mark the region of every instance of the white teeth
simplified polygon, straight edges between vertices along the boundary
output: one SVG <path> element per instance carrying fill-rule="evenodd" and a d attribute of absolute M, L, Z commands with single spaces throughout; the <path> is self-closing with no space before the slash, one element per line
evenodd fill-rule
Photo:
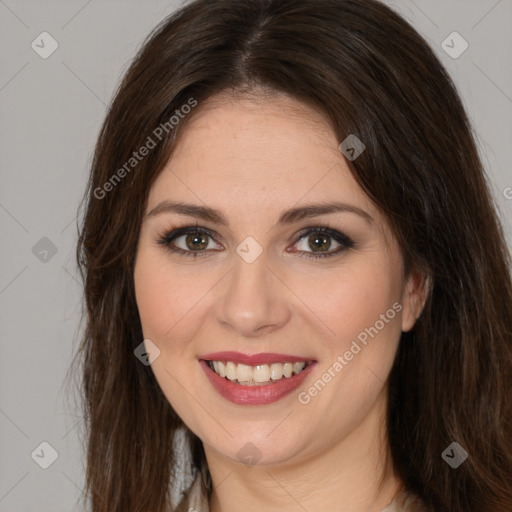
<path fill-rule="evenodd" d="M 265 364 L 266 365 L 259 365 L 254 368 L 253 373 L 253 378 L 255 382 L 259 383 L 266 382 L 270 380 L 270 370 L 269 366 Z"/>
<path fill-rule="evenodd" d="M 236 365 L 232 362 L 227 362 L 225 368 L 225 372 L 228 379 L 233 381 L 237 379 L 237 370 Z"/>
<path fill-rule="evenodd" d="M 277 363 L 273 363 L 270 367 L 271 377 L 274 380 L 278 380 L 282 378 L 283 374 L 283 369 L 282 364 Z"/>
<path fill-rule="evenodd" d="M 288 378 L 303 371 L 307 364 L 306 362 L 286 363 L 276 363 L 252 366 L 241 364 L 237 364 L 233 362 L 211 361 L 210 366 L 217 374 L 233 382 L 237 382 L 244 385 L 265 385 L 283 378 Z"/>
<path fill-rule="evenodd" d="M 293 363 L 292 367 L 294 374 L 297 374 L 301 372 L 304 367 L 303 363 L 299 362 L 295 362 L 297 363 Z"/>
<path fill-rule="evenodd" d="M 253 380 L 253 370 L 251 366 L 248 366 L 243 364 L 240 364 L 236 365 L 236 377 L 238 380 L 240 382 Z M 234 366 L 234 363 L 230 363 L 233 364 Z"/>
<path fill-rule="evenodd" d="M 292 363 L 285 363 L 283 366 L 283 373 L 284 377 L 289 377 L 292 375 L 293 367 Z"/>

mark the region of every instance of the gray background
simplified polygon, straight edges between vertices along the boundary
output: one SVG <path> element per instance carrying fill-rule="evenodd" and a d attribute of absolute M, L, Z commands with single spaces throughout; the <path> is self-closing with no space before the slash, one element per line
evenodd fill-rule
<path fill-rule="evenodd" d="M 0 168 L 2 183 L 0 191 L 0 221 L 2 237 L 0 268 L 1 343 L 0 364 L 0 512 L 79 511 L 77 501 L 83 485 L 84 463 L 78 436 L 82 423 L 64 379 L 76 347 L 81 295 L 74 259 L 76 210 L 84 189 L 96 137 L 114 88 L 145 36 L 162 19 L 180 4 L 175 1 L 45 1 L 0 0 Z M 512 0 L 396 0 L 387 2 L 407 18 L 430 43 L 453 77 L 476 129 L 477 141 L 511 246 L 512 188 L 512 73 L 510 56 L 512 52 Z M 50 33 L 60 46 L 48 59 L 42 59 L 30 45 L 44 30 Z M 457 60 L 449 56 L 440 45 L 455 30 L 469 43 L 469 47 Z M 45 440 L 59 453 L 53 465 L 43 470 L 30 455 Z M 40 460 L 49 456 L 49 450 L 39 448 Z"/>

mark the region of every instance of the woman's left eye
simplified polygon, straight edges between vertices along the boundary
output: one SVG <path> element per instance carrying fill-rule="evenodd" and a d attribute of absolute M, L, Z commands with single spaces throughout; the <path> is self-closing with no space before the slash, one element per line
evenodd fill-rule
<path fill-rule="evenodd" d="M 319 227 L 317 228 L 309 228 L 298 234 L 292 250 L 288 250 L 288 252 L 297 253 L 302 257 L 313 259 L 333 256 L 356 245 L 351 238 L 341 232 L 325 227 Z M 214 234 L 207 229 L 199 226 L 189 226 L 175 229 L 161 235 L 158 240 L 158 244 L 165 246 L 174 253 L 188 257 L 207 256 L 208 252 L 207 250 L 210 245 L 210 239 L 214 240 Z M 338 246 L 335 250 L 331 250 L 333 240 Z M 181 248 L 176 242 L 183 238 L 181 242 Z"/>

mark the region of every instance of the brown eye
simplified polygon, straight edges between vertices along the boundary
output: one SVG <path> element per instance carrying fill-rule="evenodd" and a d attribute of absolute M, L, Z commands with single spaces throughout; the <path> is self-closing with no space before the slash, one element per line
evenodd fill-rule
<path fill-rule="evenodd" d="M 302 253 L 299 256 L 313 259 L 318 258 L 335 256 L 343 252 L 348 249 L 355 247 L 355 242 L 348 236 L 338 231 L 325 227 L 321 227 L 314 229 L 309 229 L 299 234 L 298 239 L 293 246 L 297 249 L 294 252 Z M 333 239 L 336 246 L 331 250 Z"/>
<path fill-rule="evenodd" d="M 308 237 L 308 241 L 309 247 L 313 250 L 317 249 L 321 252 L 326 251 L 330 248 L 331 244 L 330 237 L 323 235 L 313 235 Z"/>
<path fill-rule="evenodd" d="M 164 246 L 172 252 L 180 255 L 193 257 L 202 256 L 207 256 L 212 251 L 208 248 L 210 244 L 217 248 L 219 247 L 214 243 L 209 244 L 215 240 L 213 236 L 207 229 L 196 226 L 191 226 L 172 230 L 160 236 L 158 243 Z"/>
<path fill-rule="evenodd" d="M 208 238 L 207 240 L 208 235 L 205 235 L 201 233 L 194 234 L 190 234 L 186 236 L 185 242 L 188 248 L 192 250 L 201 250 L 205 249 L 208 245 Z"/>

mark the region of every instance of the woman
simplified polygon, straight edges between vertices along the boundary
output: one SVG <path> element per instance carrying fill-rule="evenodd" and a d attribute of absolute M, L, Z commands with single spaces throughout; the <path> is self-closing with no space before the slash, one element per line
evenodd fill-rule
<path fill-rule="evenodd" d="M 85 411 L 88 426 L 87 489 L 94 511 L 253 511 L 296 510 L 483 512 L 512 510 L 511 374 L 512 370 L 512 291 L 509 256 L 467 118 L 451 80 L 424 40 L 398 15 L 375 0 L 195 0 L 164 21 L 147 40 L 122 81 L 100 133 L 92 167 L 77 255 L 85 283 L 86 329 L 79 355 L 83 359 Z"/>

